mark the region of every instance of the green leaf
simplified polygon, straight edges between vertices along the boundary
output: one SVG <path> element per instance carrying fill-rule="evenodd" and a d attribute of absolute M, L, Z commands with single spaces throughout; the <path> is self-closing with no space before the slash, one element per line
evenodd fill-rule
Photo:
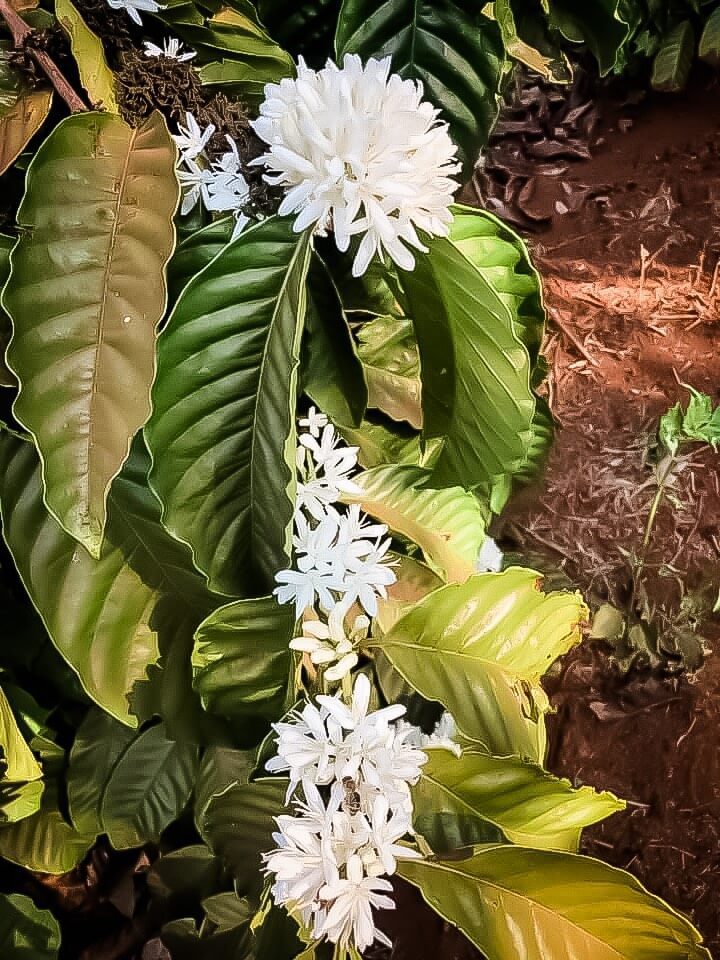
<path fill-rule="evenodd" d="M 501 31 L 503 43 L 508 55 L 529 67 L 548 81 L 562 82 L 562 77 L 556 76 L 553 58 L 544 56 L 540 51 L 524 41 L 518 34 L 513 12 L 509 0 L 494 0 L 493 12 Z"/>
<path fill-rule="evenodd" d="M 295 620 L 293 610 L 279 604 L 274 596 L 249 600 L 241 600 L 215 610 L 197 629 L 191 663 L 195 671 L 194 684 L 206 709 L 213 713 L 230 717 L 252 714 L 275 720 L 282 712 L 287 693 L 292 661 L 289 643 L 292 638 Z"/>
<path fill-rule="evenodd" d="M 198 17 L 196 23 L 190 23 L 182 17 L 181 7 L 169 6 L 159 13 L 160 18 L 172 25 L 175 32 L 197 52 L 199 63 L 233 60 L 246 64 L 258 76 L 266 77 L 265 83 L 276 82 L 284 77 L 295 76 L 295 66 L 289 54 L 274 42 L 263 28 L 251 3 L 241 4 L 236 3 L 221 6 L 215 14 L 206 18 Z M 254 89 L 250 87 L 245 91 L 252 93 Z"/>
<path fill-rule="evenodd" d="M 58 21 L 69 38 L 73 56 L 77 64 L 81 82 L 95 109 L 102 109 L 111 113 L 119 113 L 115 90 L 114 76 L 107 63 L 101 41 L 89 28 L 71 0 L 55 0 L 55 13 Z"/>
<path fill-rule="evenodd" d="M 710 955 L 701 945 L 701 937 L 688 921 L 643 888 L 631 875 L 589 858 L 563 853 L 532 850 L 509 846 L 482 848 L 471 859 L 459 861 L 405 861 L 399 864 L 398 874 L 419 888 L 425 900 L 446 920 L 459 928 L 489 960 L 549 960 L 556 957 L 571 960 L 709 960 Z"/>
<path fill-rule="evenodd" d="M 695 36 L 692 24 L 688 19 L 674 26 L 663 38 L 661 46 L 654 59 L 651 79 L 651 83 L 654 89 L 666 92 L 678 92 L 686 86 L 692 65 L 695 48 Z"/>
<path fill-rule="evenodd" d="M 673 456 L 675 455 L 683 438 L 683 412 L 679 401 L 665 413 L 660 419 L 658 433 L 660 441 Z"/>
<path fill-rule="evenodd" d="M 511 312 L 477 266 L 448 238 L 430 241 L 430 254 L 419 259 L 414 271 L 402 274 L 402 286 L 408 297 L 421 357 L 424 434 L 427 438 L 445 437 L 445 443 L 433 470 L 432 485 L 474 487 L 484 484 L 490 486 L 499 475 L 515 474 L 523 467 L 532 437 L 536 401 L 530 385 L 530 362 L 528 352 L 515 332 Z"/>
<path fill-rule="evenodd" d="M 294 235 L 291 220 L 273 217 L 249 229 L 223 251 L 185 288 L 158 343 L 158 372 L 153 395 L 154 411 L 145 431 L 153 463 L 149 481 L 163 503 L 163 523 L 173 535 L 191 546 L 197 567 L 207 575 L 211 590 L 235 597 L 273 586 L 275 573 L 287 563 L 294 503 L 295 409 L 297 368 L 305 311 L 305 281 L 310 253 L 309 234 Z"/>
<path fill-rule="evenodd" d="M 455 205 L 450 237 L 454 244 L 478 270 L 510 312 L 514 332 L 527 351 L 530 363 L 530 382 L 535 390 L 546 377 L 546 365 L 540 354 L 545 331 L 546 315 L 542 293 L 542 280 L 533 265 L 526 245 L 520 237 L 499 219 L 486 211 Z M 532 425 L 532 436 L 528 441 L 526 449 L 526 461 L 515 476 L 519 480 L 532 480 L 545 460 L 553 439 L 553 418 L 543 398 L 535 397 L 536 407 Z"/>
<path fill-rule="evenodd" d="M 39 809 L 44 786 L 42 782 L 42 770 L 22 735 L 4 692 L 0 687 L 0 747 L 4 769 L 0 781 L 0 822 L 14 822 L 36 813 Z"/>
<path fill-rule="evenodd" d="M 193 907 L 197 901 L 209 896 L 223 885 L 223 868 L 218 858 L 203 844 L 197 844 L 175 850 L 158 858 L 147 874 L 148 887 L 153 899 L 168 900 L 188 902 Z"/>
<path fill-rule="evenodd" d="M 704 26 L 699 45 L 699 54 L 700 58 L 712 66 L 717 67 L 720 63 L 720 7 L 717 8 L 711 12 Z"/>
<path fill-rule="evenodd" d="M 313 256 L 308 281 L 308 302 L 306 330 L 301 359 L 300 380 L 303 391 L 336 423 L 356 427 L 361 424 L 368 403 L 368 389 L 351 330 L 337 291 L 326 267 L 319 257 Z"/>
<path fill-rule="evenodd" d="M 590 787 L 573 788 L 569 781 L 552 776 L 538 765 L 511 758 L 490 757 L 480 753 L 465 750 L 460 758 L 446 749 L 428 749 L 428 763 L 424 765 L 420 782 L 413 789 L 413 800 L 416 818 L 440 813 L 492 822 L 513 844 L 540 849 L 554 849 L 576 853 L 582 829 L 624 808 L 625 804 L 607 792 L 597 793 Z"/>
<path fill-rule="evenodd" d="M 13 319 L 14 333 L 6 356 L 21 385 L 14 411 L 18 421 L 32 433 L 41 452 L 46 503 L 63 527 L 98 559 L 104 535 L 108 489 L 128 455 L 132 438 L 150 413 L 150 391 L 155 369 L 155 331 L 166 306 L 164 270 L 174 245 L 173 216 L 180 191 L 174 170 L 176 151 L 161 115 L 156 113 L 137 131 L 111 114 L 85 113 L 70 116 L 60 123 L 40 148 L 28 169 L 26 193 L 19 210 L 20 238 L 11 255 L 11 275 L 3 294 L 4 307 Z"/>
<path fill-rule="evenodd" d="M 589 0 L 580 7 L 574 0 L 550 0 L 550 23 L 572 42 L 585 42 L 598 62 L 601 75 L 605 75 L 615 68 L 621 60 L 622 50 L 639 20 L 639 10 L 636 22 L 631 26 L 623 17 L 620 10 L 622 4 L 617 0 Z"/>
<path fill-rule="evenodd" d="M 552 662 L 580 640 L 579 624 L 588 613 L 579 595 L 560 592 L 545 594 L 538 589 L 539 574 L 520 568 L 511 568 L 499 574 L 477 574 L 462 584 L 445 586 L 425 597 L 397 622 L 380 643 L 383 651 L 406 681 L 426 699 L 439 701 L 452 713 L 461 732 L 494 756 L 518 756 L 542 763 L 545 743 L 543 724 L 535 722 L 548 705 L 538 685 L 541 677 Z"/>
<path fill-rule="evenodd" d="M 133 726 L 137 722 L 129 713 L 128 697 L 139 682 L 146 680 L 146 668 L 157 660 L 160 648 L 175 642 L 187 629 L 185 601 L 173 593 L 154 557 L 121 518 L 112 515 L 101 559 L 97 562 L 61 528 L 43 505 L 39 460 L 32 444 L 6 432 L 0 435 L 0 500 L 4 536 L 26 589 L 57 649 L 77 674 L 88 696 L 119 720 Z"/>
<path fill-rule="evenodd" d="M 201 834 L 212 850 L 224 859 L 234 874 L 239 892 L 257 891 L 262 881 L 261 868 L 261 855 L 273 847 L 272 833 L 276 828 L 274 817 L 282 813 L 285 807 L 286 779 L 265 778 L 250 784 L 236 784 L 229 787 L 222 793 L 213 797 L 200 817 L 198 825 Z"/>
<path fill-rule="evenodd" d="M 388 416 L 399 421 L 405 421 L 418 430 L 422 427 L 421 387 L 419 354 L 411 320 L 389 316 L 380 316 L 360 326 L 358 333 L 359 346 L 358 350 L 367 381 L 370 406 L 379 409 Z"/>
<path fill-rule="evenodd" d="M 367 469 L 385 464 L 409 464 L 417 466 L 426 461 L 421 449 L 419 435 L 415 432 L 390 429 L 383 425 L 364 420 L 358 428 L 340 425 L 339 430 L 347 444 L 359 447 L 358 459 L 360 464 Z"/>
<path fill-rule="evenodd" d="M 189 798 L 198 769 L 198 750 L 195 744 L 175 742 L 167 738 L 163 723 L 138 732 L 131 730 L 100 710 L 91 710 L 78 730 L 71 752 L 67 778 L 70 813 L 77 830 L 84 833 L 107 833 L 115 849 L 123 849 L 158 840 L 163 830 L 180 815 Z"/>
<path fill-rule="evenodd" d="M 29 897 L 17 894 L 0 895 L 0 950 L 4 960 L 56 960 L 60 943 L 60 930 L 57 921 L 49 911 L 39 909 Z"/>
<path fill-rule="evenodd" d="M 441 110 L 443 119 L 449 122 L 452 136 L 463 152 L 467 170 L 474 164 L 479 146 L 486 143 L 498 111 L 497 95 L 504 59 L 502 40 L 497 24 L 480 12 L 483 5 L 465 0 L 343 0 L 336 35 L 337 60 L 347 53 L 358 53 L 362 60 L 392 56 L 393 71 L 405 78 L 420 80 L 424 87 L 425 97 Z"/>
<path fill-rule="evenodd" d="M 448 582 L 463 582 L 475 572 L 478 554 L 485 538 L 488 513 L 473 494 L 459 487 L 450 487 L 438 490 L 426 487 L 431 472 L 413 466 L 385 465 L 358 474 L 352 479 L 362 492 L 344 495 L 344 501 L 360 503 L 364 511 L 383 522 L 396 534 L 402 535 L 420 547 L 429 566 Z"/>
<path fill-rule="evenodd" d="M 47 89 L 34 89 L 27 86 L 9 63 L 8 58 L 11 47 L 8 43 L 0 42 L 0 177 L 12 165 L 44 122 L 50 110 L 52 99 L 52 91 Z"/>
<path fill-rule="evenodd" d="M 285 63 L 280 64 L 272 60 L 258 62 L 230 59 L 223 59 L 218 61 L 212 61 L 199 68 L 200 81 L 203 85 L 215 88 L 232 98 L 241 99 L 245 104 L 259 105 L 265 97 L 265 88 L 267 84 L 277 82 L 285 76 L 289 76 L 290 72 Z"/>
<path fill-rule="evenodd" d="M 160 724 L 149 728 L 137 735 L 115 763 L 105 786 L 101 800 L 100 816 L 104 829 L 115 849 L 124 849 L 159 840 L 161 832 L 180 815 L 190 796 L 198 770 L 198 747 L 190 742 L 175 742 L 166 737 L 164 726 Z"/>
<path fill-rule="evenodd" d="M 224 249 L 230 241 L 234 225 L 234 219 L 230 216 L 212 222 L 202 229 L 193 231 L 183 242 L 178 245 L 168 265 L 168 287 L 170 304 L 174 304 L 186 285 Z"/>
<path fill-rule="evenodd" d="M 482 274 L 485 280 L 509 310 L 515 332 L 527 350 L 532 364 L 536 368 L 545 330 L 546 316 L 542 293 L 542 280 L 533 265 L 526 245 L 520 237 L 497 217 L 485 211 L 456 204 L 453 208 L 454 217 L 450 230 L 450 237 L 456 247 Z"/>

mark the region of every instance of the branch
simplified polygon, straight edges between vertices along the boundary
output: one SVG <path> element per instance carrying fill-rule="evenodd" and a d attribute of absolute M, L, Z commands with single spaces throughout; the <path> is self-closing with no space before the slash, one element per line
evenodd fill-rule
<path fill-rule="evenodd" d="M 85 112 L 88 108 L 66 79 L 47 52 L 26 44 L 33 31 L 12 6 L 9 0 L 0 0 L 0 14 L 12 33 L 15 49 L 25 49 L 30 57 L 34 60 L 47 76 L 54 88 L 72 112 Z"/>

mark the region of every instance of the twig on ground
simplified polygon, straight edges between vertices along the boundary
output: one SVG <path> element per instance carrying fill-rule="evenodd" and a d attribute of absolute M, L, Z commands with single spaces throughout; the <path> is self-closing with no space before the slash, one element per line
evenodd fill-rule
<path fill-rule="evenodd" d="M 550 308 L 549 312 L 553 322 L 558 328 L 588 362 L 594 367 L 598 367 L 599 363 L 588 351 L 580 340 L 572 331 L 568 329 L 557 310 Z"/>
<path fill-rule="evenodd" d="M 71 112 L 81 112 L 89 110 L 87 106 L 72 87 L 46 51 L 38 49 L 27 42 L 33 31 L 30 27 L 11 5 L 10 0 L 0 0 L 0 15 L 5 21 L 12 34 L 15 49 L 25 49 L 30 56 L 44 72 L 59 95 L 66 103 Z"/>

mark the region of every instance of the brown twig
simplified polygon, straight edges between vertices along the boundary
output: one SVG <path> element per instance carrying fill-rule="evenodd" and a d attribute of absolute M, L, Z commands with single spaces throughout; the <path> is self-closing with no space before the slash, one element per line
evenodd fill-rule
<path fill-rule="evenodd" d="M 553 323 L 584 358 L 594 367 L 598 367 L 599 363 L 588 351 L 579 339 L 565 324 L 559 313 L 559 311 L 551 308 L 549 312 Z"/>
<path fill-rule="evenodd" d="M 26 43 L 33 31 L 12 6 L 9 0 L 0 0 L 0 15 L 4 19 L 12 34 L 15 49 L 26 49 L 28 54 L 44 72 L 59 95 L 65 102 L 72 112 L 81 112 L 89 109 L 69 83 L 46 51 L 36 48 Z"/>

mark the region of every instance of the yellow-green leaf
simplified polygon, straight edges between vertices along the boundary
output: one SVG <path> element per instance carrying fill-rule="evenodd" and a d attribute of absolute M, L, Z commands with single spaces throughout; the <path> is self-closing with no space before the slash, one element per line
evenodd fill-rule
<path fill-rule="evenodd" d="M 0 43 L 0 176 L 4 173 L 14 162 L 40 127 L 48 115 L 52 101 L 52 91 L 48 89 L 34 89 L 27 87 L 8 62 L 10 47 L 5 43 Z"/>
<path fill-rule="evenodd" d="M 70 40 L 73 55 L 77 63 L 81 82 L 95 108 L 114 113 L 119 113 L 115 90 L 114 77 L 107 63 L 101 41 L 90 29 L 71 0 L 55 0 L 55 14 Z"/>
<path fill-rule="evenodd" d="M 346 501 L 360 503 L 367 513 L 383 522 L 395 533 L 405 537 L 421 547 L 428 565 L 448 582 L 463 582 L 476 571 L 476 561 L 486 534 L 488 512 L 474 495 L 460 487 L 447 487 L 439 490 L 425 487 L 431 475 L 430 471 L 408 465 L 393 465 L 389 464 L 375 467 L 359 474 L 353 479 L 362 492 L 345 495 Z"/>
<path fill-rule="evenodd" d="M 463 931 L 488 960 L 601 960 L 710 960 L 710 954 L 702 947 L 700 935 L 686 919 L 648 892 L 630 874 L 587 857 L 508 846 L 481 847 L 470 859 L 458 861 L 404 861 L 399 864 L 398 874 L 421 889 L 422 896 L 442 917 Z"/>

